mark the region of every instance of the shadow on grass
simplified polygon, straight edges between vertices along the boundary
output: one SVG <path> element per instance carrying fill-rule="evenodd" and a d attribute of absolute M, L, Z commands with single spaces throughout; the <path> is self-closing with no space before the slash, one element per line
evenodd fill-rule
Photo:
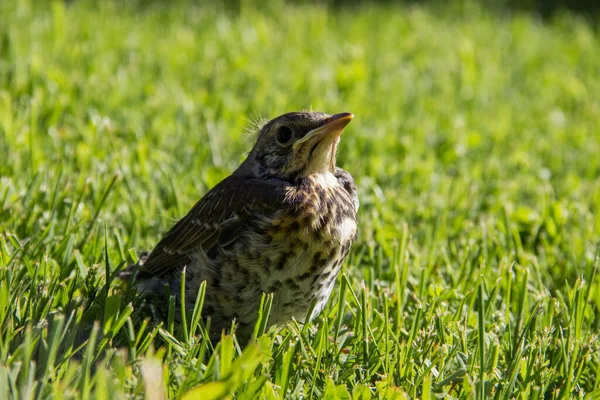
<path fill-rule="evenodd" d="M 558 13 L 566 11 L 573 12 L 588 18 L 593 21 L 600 13 L 600 1 L 596 0 L 472 0 L 468 1 L 462 0 L 284 0 L 289 4 L 314 4 L 326 5 L 334 9 L 346 7 L 358 7 L 366 5 L 396 5 L 401 6 L 424 5 L 435 7 L 437 3 L 447 9 L 449 1 L 458 5 L 470 3 L 478 3 L 483 7 L 493 12 L 501 14 L 509 14 L 515 12 L 523 12 L 536 14 L 543 18 L 550 18 Z M 210 3 L 213 7 L 233 13 L 239 12 L 244 7 L 254 7 L 260 10 L 268 8 L 273 5 L 269 0 L 223 0 L 219 2 Z M 165 0 L 133 0 L 127 5 L 141 10 L 151 7 L 169 8 L 172 4 L 185 5 L 210 4 L 202 0 L 178 0 L 170 2 Z"/>
<path fill-rule="evenodd" d="M 558 12 L 567 10 L 589 15 L 597 14 L 600 10 L 600 2 L 596 0 L 478 0 L 477 2 L 485 7 L 496 11 L 505 12 L 517 11 L 524 12 L 533 12 L 545 17 L 549 17 Z M 351 5 L 374 4 L 404 4 L 408 5 L 421 4 L 426 4 L 447 3 L 447 1 L 441 0 L 330 0 L 326 2 L 335 7 L 341 7 Z M 458 4 L 465 2 L 458 0 L 451 0 Z M 305 1 L 295 1 L 300 3 Z"/>

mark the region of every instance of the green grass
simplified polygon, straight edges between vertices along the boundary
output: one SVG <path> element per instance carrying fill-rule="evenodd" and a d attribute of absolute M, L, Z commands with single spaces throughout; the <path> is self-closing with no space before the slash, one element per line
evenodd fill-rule
<path fill-rule="evenodd" d="M 468 2 L 430 2 L 420 6 L 373 5 L 333 8 L 272 2 L 260 10 L 249 5 L 218 9 L 176 2 L 114 3 L 48 2 L 0 1 L 0 398 L 194 398 L 370 398 L 599 398 L 600 392 L 600 282 L 597 252 L 600 234 L 600 32 L 582 17 L 561 12 L 544 21 L 531 14 L 499 12 Z M 354 174 L 360 194 L 359 235 L 327 309 L 312 323 L 293 322 L 278 330 L 256 325 L 257 341 L 243 349 L 228 335 L 214 348 L 198 324 L 202 297 L 187 315 L 186 329 L 175 329 L 170 320 L 158 327 L 141 315 L 139 301 L 113 277 L 138 251 L 148 249 L 199 197 L 236 167 L 253 143 L 247 132 L 253 119 L 310 107 L 327 112 L 351 111 L 357 116 L 343 136 L 337 163 Z M 266 319 L 271 300 L 267 296 L 260 314 Z"/>

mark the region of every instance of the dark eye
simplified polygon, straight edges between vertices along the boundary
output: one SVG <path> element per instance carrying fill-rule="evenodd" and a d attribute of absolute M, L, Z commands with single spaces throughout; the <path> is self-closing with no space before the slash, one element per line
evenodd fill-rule
<path fill-rule="evenodd" d="M 278 129 L 277 134 L 277 139 L 279 143 L 284 144 L 288 142 L 292 137 L 292 131 L 289 127 L 285 126 L 283 126 Z"/>

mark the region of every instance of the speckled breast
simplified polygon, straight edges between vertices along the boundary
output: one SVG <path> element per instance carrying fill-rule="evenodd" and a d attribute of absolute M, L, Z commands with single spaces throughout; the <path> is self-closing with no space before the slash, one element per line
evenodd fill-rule
<path fill-rule="evenodd" d="M 292 317 L 303 320 L 314 300 L 316 304 L 312 317 L 319 313 L 327 302 L 342 264 L 356 236 L 356 208 L 352 197 L 339 183 L 336 178 L 331 176 L 307 180 L 289 191 L 285 207 L 271 216 L 265 216 L 254 222 L 254 229 L 250 229 L 245 233 L 244 238 L 222 253 L 220 265 L 215 267 L 220 273 L 212 274 L 218 282 L 210 282 L 207 291 L 207 307 L 224 316 L 223 325 L 228 319 L 235 318 L 241 326 L 253 324 L 262 292 L 274 294 L 269 323 L 278 324 L 288 322 Z"/>

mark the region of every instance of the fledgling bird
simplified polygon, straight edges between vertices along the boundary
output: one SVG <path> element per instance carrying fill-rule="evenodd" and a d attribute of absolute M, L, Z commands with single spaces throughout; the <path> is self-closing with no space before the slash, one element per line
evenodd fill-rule
<path fill-rule="evenodd" d="M 201 281 L 207 281 L 206 294 L 202 316 L 211 316 L 211 334 L 214 340 L 236 320 L 238 336 L 247 337 L 252 333 L 262 293 L 274 293 L 268 325 L 283 324 L 294 318 L 304 321 L 314 300 L 316 305 L 310 318 L 314 318 L 325 306 L 345 258 L 357 234 L 357 218 L 358 202 L 355 184 L 351 175 L 335 165 L 337 148 L 342 131 L 354 116 L 350 113 L 328 114 L 317 112 L 292 112 L 271 120 L 260 129 L 256 142 L 246 159 L 236 170 L 207 193 L 163 238 L 139 266 L 134 278 L 139 292 L 164 309 L 169 293 L 178 296 L 182 269 L 186 266 L 185 309 L 192 310 Z"/>

